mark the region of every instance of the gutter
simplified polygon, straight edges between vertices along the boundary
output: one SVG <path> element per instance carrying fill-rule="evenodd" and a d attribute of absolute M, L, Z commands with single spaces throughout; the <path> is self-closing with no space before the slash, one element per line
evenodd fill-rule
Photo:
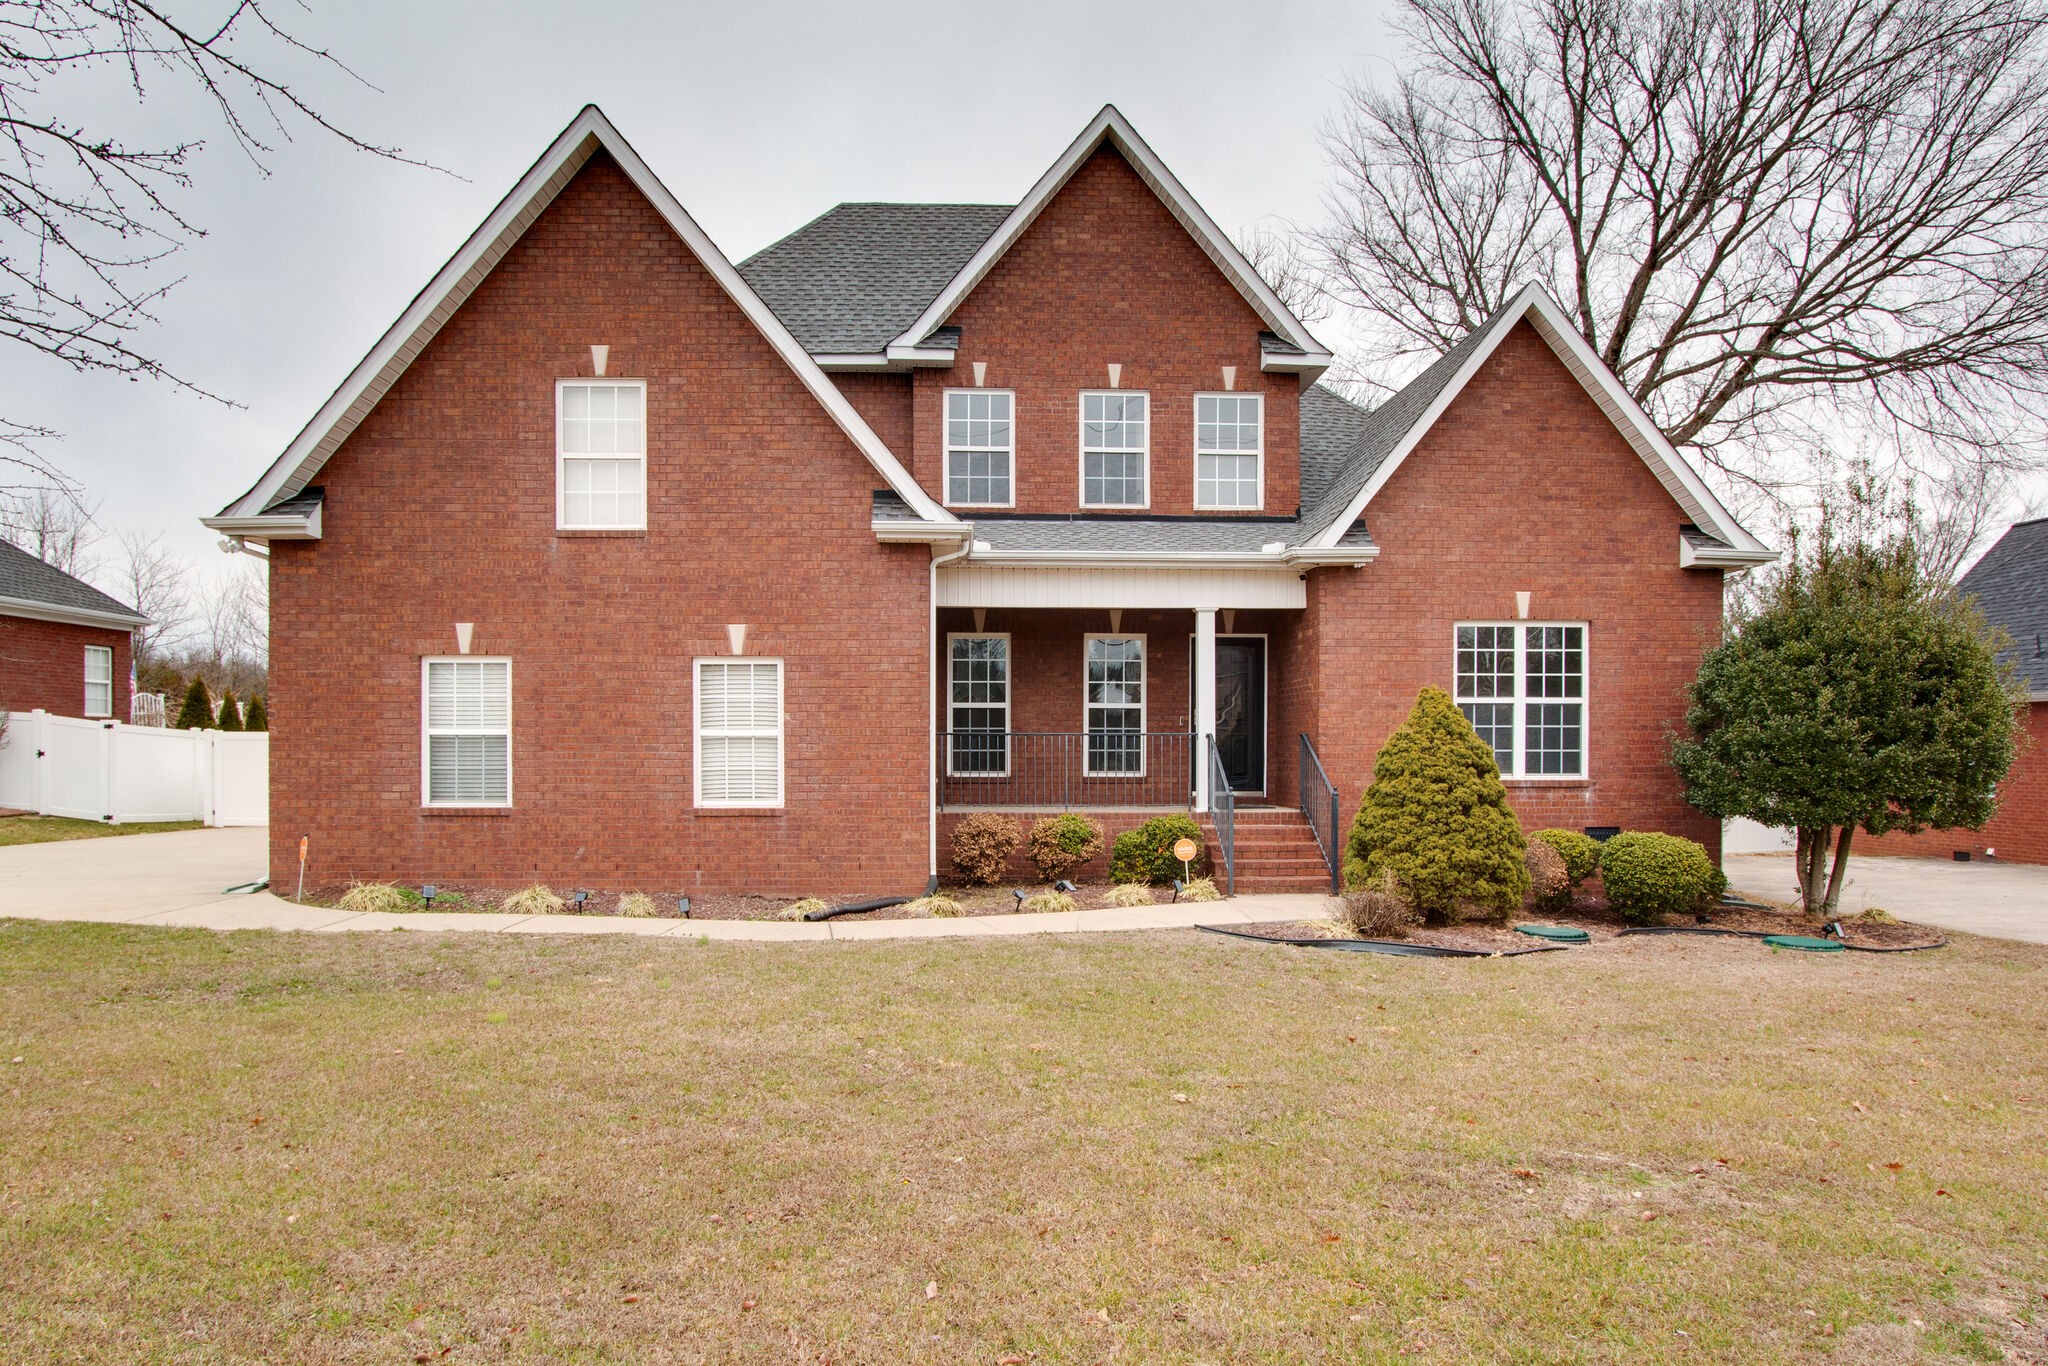
<path fill-rule="evenodd" d="M 233 516 L 224 514 L 199 519 L 203 525 L 228 537 L 261 540 L 317 540 L 321 538 L 323 503 L 306 514 L 264 514 Z"/>
<path fill-rule="evenodd" d="M 967 539 L 957 549 L 945 554 L 935 554 L 931 560 L 928 587 L 928 639 L 927 643 L 928 681 L 927 686 L 928 720 L 926 731 L 928 755 L 928 890 L 936 890 L 938 873 L 937 836 L 939 770 L 937 685 L 939 681 L 937 652 L 938 634 L 937 603 L 937 576 L 940 566 L 968 555 L 974 543 Z"/>
<path fill-rule="evenodd" d="M 31 600 L 0 596 L 0 615 L 66 624 L 130 631 L 150 624 L 150 619 L 132 613 L 73 607 Z"/>
<path fill-rule="evenodd" d="M 1697 547 L 1681 533 L 1679 552 L 1679 564 L 1681 568 L 1699 567 L 1738 570 L 1754 568 L 1773 563 L 1780 558 L 1778 552 L 1767 549 L 1747 550 L 1731 546 L 1713 547 Z"/>

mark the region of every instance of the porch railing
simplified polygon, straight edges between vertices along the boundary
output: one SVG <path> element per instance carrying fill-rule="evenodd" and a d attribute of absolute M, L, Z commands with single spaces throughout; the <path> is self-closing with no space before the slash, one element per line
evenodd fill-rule
<path fill-rule="evenodd" d="M 1053 809 L 1140 807 L 1187 807 L 1191 804 L 1193 736 L 1180 732 L 1101 731 L 1089 733 L 1037 733 L 961 730 L 938 733 L 940 764 L 938 802 L 941 809 L 977 806 Z"/>
<path fill-rule="evenodd" d="M 1205 736 L 1210 788 L 1210 816 L 1217 833 L 1218 846 L 1225 882 L 1225 895 L 1234 896 L 1234 817 L 1235 795 L 1220 754 L 1215 735 Z"/>
<path fill-rule="evenodd" d="M 1339 845 L 1338 840 L 1339 801 L 1337 790 L 1329 780 L 1309 737 L 1304 733 L 1299 736 L 1299 806 L 1329 867 L 1332 896 L 1341 893 Z"/>

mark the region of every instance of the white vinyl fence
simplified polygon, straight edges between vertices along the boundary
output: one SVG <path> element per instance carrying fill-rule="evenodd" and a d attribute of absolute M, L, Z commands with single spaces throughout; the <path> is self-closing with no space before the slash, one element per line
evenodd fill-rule
<path fill-rule="evenodd" d="M 111 721 L 74 719 L 36 711 L 10 713 L 6 739 L 0 746 L 0 807 L 110 823 L 202 820 L 212 826 L 267 824 L 268 734 L 137 727 Z"/>

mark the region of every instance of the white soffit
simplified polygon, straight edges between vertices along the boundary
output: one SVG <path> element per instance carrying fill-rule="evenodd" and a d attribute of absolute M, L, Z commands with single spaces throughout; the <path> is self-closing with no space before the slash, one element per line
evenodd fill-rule
<path fill-rule="evenodd" d="M 600 148 L 608 152 L 897 494 L 926 521 L 956 521 L 923 491 L 882 441 L 605 116 L 593 105 L 587 105 L 394 323 L 251 490 L 222 511 L 221 518 L 254 516 L 275 500 L 300 492 L 551 202 Z"/>
<path fill-rule="evenodd" d="M 1300 609 L 1306 607 L 1306 586 L 1300 570 L 1259 572 L 1197 569 L 1020 568 L 963 562 L 938 567 L 935 604 L 942 607 L 1017 607 L 1162 609 Z"/>

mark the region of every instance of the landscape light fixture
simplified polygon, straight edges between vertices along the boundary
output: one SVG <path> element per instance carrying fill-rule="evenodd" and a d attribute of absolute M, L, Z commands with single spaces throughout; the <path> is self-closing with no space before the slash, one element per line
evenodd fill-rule
<path fill-rule="evenodd" d="M 677 902 L 678 912 L 682 918 L 690 918 L 691 899 L 687 896 L 679 896 Z"/>
<path fill-rule="evenodd" d="M 1174 893 L 1170 904 L 1177 904 L 1178 899 L 1185 886 L 1184 882 L 1180 879 L 1174 879 L 1172 883 L 1174 889 Z"/>
<path fill-rule="evenodd" d="M 1015 908 L 1017 911 L 1021 912 L 1023 904 L 1026 898 L 1026 893 L 1020 889 L 1012 889 L 1012 894 L 1017 904 Z"/>
<path fill-rule="evenodd" d="M 572 913 L 582 913 L 587 905 L 590 895 L 589 891 L 579 890 L 572 894 L 570 909 Z"/>
<path fill-rule="evenodd" d="M 1068 894 L 1075 893 L 1078 889 L 1076 885 L 1071 881 L 1062 879 L 1054 883 L 1054 890 Z"/>
<path fill-rule="evenodd" d="M 438 893 L 438 887 L 434 884 L 424 884 L 421 889 L 421 893 L 425 907 L 430 910 L 434 900 Z"/>

